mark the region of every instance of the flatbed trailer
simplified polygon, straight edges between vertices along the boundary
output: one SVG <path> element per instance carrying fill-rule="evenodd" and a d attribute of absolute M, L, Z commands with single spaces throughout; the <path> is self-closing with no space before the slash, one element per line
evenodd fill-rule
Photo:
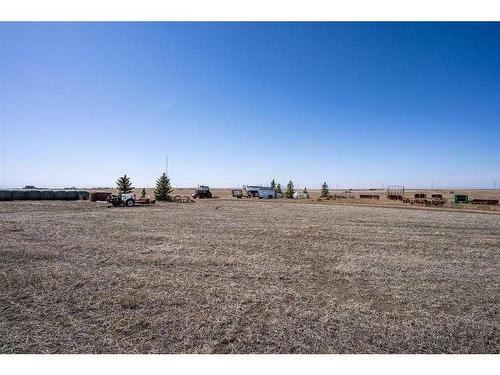
<path fill-rule="evenodd" d="M 472 199 L 472 200 L 468 202 L 472 204 L 485 205 L 497 205 L 499 204 L 499 200 L 495 199 Z"/>
<path fill-rule="evenodd" d="M 146 198 L 139 198 L 135 200 L 135 204 L 144 205 L 150 205 L 155 204 L 155 200 L 154 199 Z"/>

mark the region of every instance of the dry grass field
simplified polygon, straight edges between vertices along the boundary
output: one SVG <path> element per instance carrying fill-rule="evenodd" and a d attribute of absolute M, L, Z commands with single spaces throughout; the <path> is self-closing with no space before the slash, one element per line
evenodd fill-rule
<path fill-rule="evenodd" d="M 0 202 L 0 353 L 418 353 L 500 353 L 500 215 L 488 214 L 339 205 L 329 205 L 220 199 L 189 204 L 157 204 L 153 207 L 109 208 L 103 203 L 42 201 Z"/>

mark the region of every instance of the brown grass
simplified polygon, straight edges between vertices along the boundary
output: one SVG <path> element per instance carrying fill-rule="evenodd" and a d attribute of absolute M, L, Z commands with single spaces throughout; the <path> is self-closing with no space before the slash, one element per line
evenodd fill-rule
<path fill-rule="evenodd" d="M 471 213 L 328 205 L 314 205 L 244 200 L 213 200 L 187 204 L 158 204 L 154 207 L 107 208 L 105 204 L 85 202 L 0 202 L 0 352 L 7 353 L 408 353 L 500 353 L 499 307 L 500 291 L 500 216 Z"/>

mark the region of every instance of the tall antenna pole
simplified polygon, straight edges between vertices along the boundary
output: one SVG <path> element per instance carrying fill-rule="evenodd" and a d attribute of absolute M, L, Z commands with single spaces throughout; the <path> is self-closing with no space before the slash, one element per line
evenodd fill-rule
<path fill-rule="evenodd" d="M 166 153 L 165 160 L 165 173 L 168 177 L 168 153 Z"/>

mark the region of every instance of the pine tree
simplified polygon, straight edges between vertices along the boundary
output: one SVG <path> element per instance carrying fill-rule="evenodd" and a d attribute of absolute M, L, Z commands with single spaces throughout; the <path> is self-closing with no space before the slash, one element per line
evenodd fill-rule
<path fill-rule="evenodd" d="M 276 183 L 274 179 L 271 181 L 270 187 L 274 190 L 276 191 Z"/>
<path fill-rule="evenodd" d="M 282 192 L 282 188 L 280 183 L 279 183 L 276 185 L 275 192 L 281 194 L 284 192 Z"/>
<path fill-rule="evenodd" d="M 119 178 L 116 182 L 117 187 L 120 194 L 129 193 L 133 191 L 134 187 L 132 187 L 132 185 L 130 181 L 130 179 L 125 173 L 125 175 Z"/>
<path fill-rule="evenodd" d="M 323 198 L 328 198 L 329 196 L 329 190 L 328 186 L 326 182 L 324 182 L 321 189 L 321 193 L 320 197 Z"/>
<path fill-rule="evenodd" d="M 145 198 L 146 196 L 146 190 L 144 187 L 141 192 L 141 198 Z"/>
<path fill-rule="evenodd" d="M 284 194 L 286 198 L 293 198 L 293 196 L 295 192 L 293 182 L 292 183 L 291 179 L 287 185 L 286 189 L 285 194 Z"/>
<path fill-rule="evenodd" d="M 159 201 L 170 201 L 171 199 L 170 194 L 172 190 L 169 179 L 165 173 L 163 173 L 156 183 L 156 187 L 154 191 L 155 199 Z"/>

